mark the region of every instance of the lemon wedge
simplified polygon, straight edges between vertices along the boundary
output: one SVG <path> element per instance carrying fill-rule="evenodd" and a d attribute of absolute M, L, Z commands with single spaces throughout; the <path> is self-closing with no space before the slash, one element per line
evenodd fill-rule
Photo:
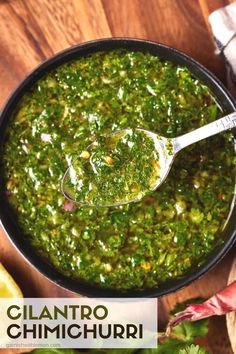
<path fill-rule="evenodd" d="M 0 262 L 0 298 L 21 298 L 24 296 L 23 295 L 20 289 L 11 276 L 3 266 Z"/>

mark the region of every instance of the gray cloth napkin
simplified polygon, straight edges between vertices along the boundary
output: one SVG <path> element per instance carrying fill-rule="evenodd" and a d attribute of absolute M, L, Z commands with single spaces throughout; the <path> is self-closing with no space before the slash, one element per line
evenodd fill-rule
<path fill-rule="evenodd" d="M 236 87 L 236 2 L 235 2 L 225 7 L 219 9 L 210 14 L 209 19 L 216 45 L 217 48 L 216 53 L 222 55 L 227 65 L 228 73 L 228 77 L 231 81 L 231 89 L 233 84 L 235 90 Z"/>

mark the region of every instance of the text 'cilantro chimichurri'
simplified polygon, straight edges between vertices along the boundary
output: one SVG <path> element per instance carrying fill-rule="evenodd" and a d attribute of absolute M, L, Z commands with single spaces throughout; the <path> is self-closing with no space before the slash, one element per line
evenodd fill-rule
<path fill-rule="evenodd" d="M 152 288 L 170 279 L 182 276 L 193 266 L 200 266 L 212 250 L 224 241 L 220 235 L 228 214 L 234 191 L 234 158 L 233 139 L 230 133 L 221 134 L 186 148 L 175 160 L 167 180 L 158 190 L 137 203 L 111 208 L 95 208 L 81 207 L 68 201 L 61 193 L 61 182 L 64 173 L 78 155 L 78 151 L 85 151 L 90 144 L 101 136 L 122 129 L 144 128 L 170 138 L 186 133 L 216 119 L 221 113 L 208 87 L 195 78 L 186 67 L 176 66 L 149 53 L 133 52 L 121 49 L 107 52 L 99 52 L 63 65 L 48 74 L 34 85 L 30 91 L 23 97 L 11 122 L 3 152 L 3 171 L 10 204 L 17 213 L 18 223 L 25 236 L 38 253 L 58 270 L 69 277 L 102 287 L 122 290 Z"/>
<path fill-rule="evenodd" d="M 80 156 L 74 161 L 67 171 L 63 183 L 63 189 L 68 197 L 79 203 L 92 206 L 106 206 L 116 204 L 122 204 L 140 199 L 154 189 L 160 174 L 159 155 L 154 142 L 153 138 L 144 131 L 135 129 L 117 131 L 107 136 L 101 136 L 85 150 L 81 152 Z"/>

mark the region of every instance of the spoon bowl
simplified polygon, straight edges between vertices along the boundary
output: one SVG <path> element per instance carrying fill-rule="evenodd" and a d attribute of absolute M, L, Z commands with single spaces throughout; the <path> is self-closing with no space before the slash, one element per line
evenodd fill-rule
<path fill-rule="evenodd" d="M 169 171 L 173 157 L 168 152 L 167 147 L 169 143 L 167 139 L 147 130 L 139 128 L 135 129 L 125 129 L 113 132 L 105 136 L 89 145 L 86 150 L 81 153 L 72 163 L 65 172 L 62 182 L 62 192 L 67 199 L 84 206 L 109 207 L 122 205 L 139 201 L 149 192 L 155 190 L 165 179 Z M 145 135 L 149 141 L 151 141 L 153 145 L 148 165 L 152 165 L 155 161 L 156 163 L 155 169 L 153 166 L 153 175 L 150 175 L 150 184 L 147 191 L 143 191 L 138 188 L 135 188 L 130 193 L 130 185 L 127 183 L 117 183 L 117 193 L 122 196 L 118 199 L 114 195 L 114 202 L 109 202 L 104 198 L 95 204 L 93 200 L 79 198 L 82 196 L 76 192 L 82 189 L 83 180 L 90 178 L 90 184 L 86 187 L 91 190 L 94 189 L 93 180 L 96 179 L 100 172 L 102 161 L 97 164 L 96 157 L 97 150 L 102 146 L 109 146 L 108 152 L 108 156 L 103 156 L 108 167 L 103 176 L 105 186 L 106 180 L 110 172 L 109 170 L 116 162 L 117 154 L 114 158 L 109 156 L 119 143 L 124 142 L 125 138 L 137 134 Z M 130 152 L 127 162 L 124 158 L 123 166 L 121 162 L 121 174 L 124 170 L 126 174 L 125 166 L 133 163 L 132 146 L 133 142 L 127 139 L 127 145 Z M 137 183 L 135 180 L 138 174 L 142 173 L 142 171 L 134 171 L 134 183 L 137 187 Z M 81 166 L 81 159 L 87 160 Z M 157 173 L 156 166 L 158 165 L 158 173 Z M 116 178 L 116 174 L 114 172 L 114 178 Z M 99 188 L 103 188 L 101 184 Z"/>

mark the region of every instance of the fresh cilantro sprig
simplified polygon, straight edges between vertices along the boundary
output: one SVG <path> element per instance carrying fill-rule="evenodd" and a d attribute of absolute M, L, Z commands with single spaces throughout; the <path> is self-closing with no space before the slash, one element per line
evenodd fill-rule
<path fill-rule="evenodd" d="M 207 351 L 203 348 L 201 348 L 197 345 L 192 344 L 192 345 L 189 346 L 185 348 L 180 350 L 179 353 L 180 354 L 207 354 Z"/>

